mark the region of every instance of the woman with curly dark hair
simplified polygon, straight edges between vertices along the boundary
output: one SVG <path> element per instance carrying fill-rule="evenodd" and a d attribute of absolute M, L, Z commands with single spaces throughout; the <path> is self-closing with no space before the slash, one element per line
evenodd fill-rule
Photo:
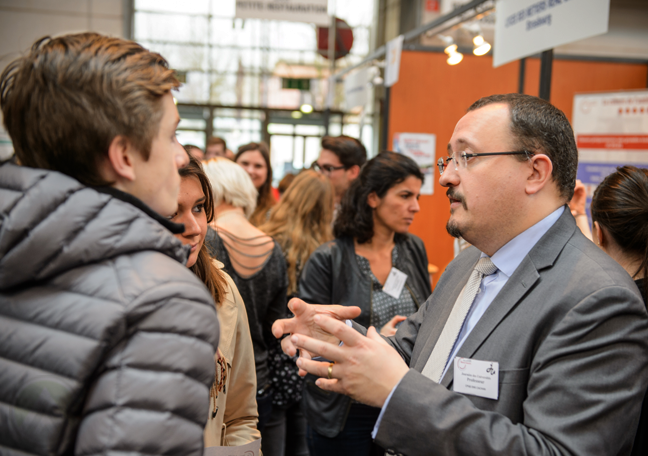
<path fill-rule="evenodd" d="M 391 152 L 383 152 L 366 163 L 344 197 L 334 227 L 335 239 L 320 246 L 310 257 L 303 270 L 299 283 L 299 297 L 309 303 L 359 306 L 363 311 L 356 320 L 361 326 L 376 326 L 384 336 L 394 334 L 398 323 L 417 310 L 431 294 L 426 253 L 422 240 L 407 233 L 415 215 L 419 211 L 418 198 L 424 177 L 415 162 L 406 156 Z M 353 402 L 349 397 L 320 390 L 313 382 L 317 379 L 308 375 L 303 394 L 308 425 L 307 436 L 311 456 L 328 455 L 381 455 L 385 452 L 372 442 L 371 432 L 379 414 L 379 409 Z"/>

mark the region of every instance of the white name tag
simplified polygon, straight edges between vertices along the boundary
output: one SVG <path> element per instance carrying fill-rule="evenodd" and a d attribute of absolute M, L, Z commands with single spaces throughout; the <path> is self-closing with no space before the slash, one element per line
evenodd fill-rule
<path fill-rule="evenodd" d="M 389 274 L 387 279 L 383 287 L 383 291 L 396 299 L 398 299 L 405 284 L 408 276 L 403 272 L 399 270 L 394 267 L 392 267 Z"/>
<path fill-rule="evenodd" d="M 498 392 L 499 365 L 497 362 L 483 361 L 472 359 L 455 357 L 454 362 L 454 368 L 453 389 L 455 392 L 498 400 Z"/>

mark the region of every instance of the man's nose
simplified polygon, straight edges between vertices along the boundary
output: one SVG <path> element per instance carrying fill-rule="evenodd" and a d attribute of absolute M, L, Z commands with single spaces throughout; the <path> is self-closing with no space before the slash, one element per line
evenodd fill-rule
<path fill-rule="evenodd" d="M 187 152 L 180 146 L 181 153 L 179 150 L 175 155 L 176 167 L 179 169 L 183 168 L 189 164 L 189 158 Z"/>
<path fill-rule="evenodd" d="M 459 182 L 459 178 L 458 173 L 453 163 L 449 162 L 446 166 L 443 172 L 439 178 L 439 183 L 444 187 L 456 186 Z"/>

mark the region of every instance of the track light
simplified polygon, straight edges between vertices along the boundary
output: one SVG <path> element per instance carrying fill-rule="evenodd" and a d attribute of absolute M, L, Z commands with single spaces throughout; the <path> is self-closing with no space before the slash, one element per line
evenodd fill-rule
<path fill-rule="evenodd" d="M 450 65 L 455 65 L 461 62 L 463 58 L 463 54 L 462 54 L 458 52 L 453 52 L 449 54 L 449 56 L 446 62 Z"/>
<path fill-rule="evenodd" d="M 484 43 L 474 48 L 473 53 L 477 56 L 482 56 L 486 54 L 490 51 L 491 47 L 489 43 L 484 41 Z"/>
<path fill-rule="evenodd" d="M 444 42 L 445 46 L 444 52 L 448 55 L 447 63 L 450 65 L 455 65 L 461 62 L 463 58 L 463 54 L 457 51 L 457 45 L 451 37 L 442 35 L 438 35 L 440 39 Z"/>

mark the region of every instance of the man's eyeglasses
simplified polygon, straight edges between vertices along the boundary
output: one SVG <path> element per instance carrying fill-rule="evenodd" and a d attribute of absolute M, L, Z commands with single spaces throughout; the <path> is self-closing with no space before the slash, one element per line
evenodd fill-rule
<path fill-rule="evenodd" d="M 442 175 L 449 162 L 453 160 L 455 164 L 455 171 L 460 167 L 465 169 L 467 166 L 468 159 L 475 157 L 483 156 L 504 155 L 517 155 L 526 154 L 528 157 L 534 154 L 526 150 L 524 151 L 499 152 L 479 153 L 455 152 L 451 157 L 439 158 L 437 165 L 438 166 L 440 175 Z"/>
<path fill-rule="evenodd" d="M 347 169 L 344 165 L 336 167 L 336 166 L 324 164 L 325 165 L 321 165 L 317 162 L 314 162 L 312 166 L 314 170 L 315 170 L 324 174 L 330 174 L 334 171 L 343 169 Z"/>

